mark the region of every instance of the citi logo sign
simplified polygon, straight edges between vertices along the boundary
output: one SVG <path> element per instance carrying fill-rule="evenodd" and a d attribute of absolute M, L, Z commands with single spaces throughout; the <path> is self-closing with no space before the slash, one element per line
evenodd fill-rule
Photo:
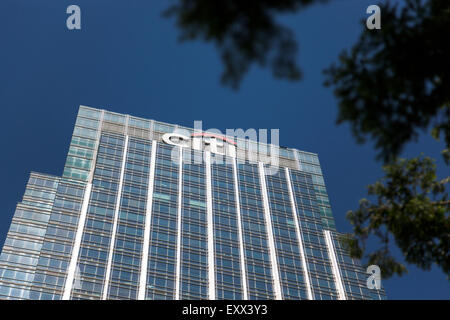
<path fill-rule="evenodd" d="M 262 162 L 266 164 L 270 164 L 271 172 L 276 173 L 278 169 L 279 159 L 279 129 L 270 129 L 270 144 L 268 144 L 268 129 L 262 129 L 257 130 L 252 128 L 246 130 L 240 129 L 226 129 L 226 133 L 224 136 L 221 131 L 217 129 L 202 130 L 202 121 L 194 121 L 194 134 L 185 129 L 179 128 L 171 133 L 165 133 L 162 137 L 162 141 L 167 144 L 189 149 L 201 151 L 209 151 L 211 154 L 211 163 L 221 164 L 226 163 L 232 163 L 236 159 L 238 163 L 243 163 L 247 160 L 253 162 Z M 183 152 L 183 163 L 188 163 L 201 164 L 204 159 L 189 152 Z M 177 164 L 179 157 L 179 151 L 174 149 L 172 153 L 172 160 Z"/>
<path fill-rule="evenodd" d="M 178 133 L 167 133 L 162 136 L 162 140 L 167 144 L 174 145 L 181 147 L 186 147 L 191 148 L 195 150 L 206 150 L 218 155 L 226 155 L 235 158 L 236 156 L 236 143 L 232 140 L 228 138 L 212 133 L 204 132 L 206 133 L 194 133 L 189 136 L 191 137 Z"/>

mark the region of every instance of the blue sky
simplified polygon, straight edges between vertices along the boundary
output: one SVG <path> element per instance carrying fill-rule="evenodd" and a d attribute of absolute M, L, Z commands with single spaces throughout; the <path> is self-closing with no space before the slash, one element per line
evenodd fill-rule
<path fill-rule="evenodd" d="M 374 0 L 335 0 L 327 5 L 317 5 L 297 14 L 280 17 L 281 21 L 294 30 L 299 44 L 299 62 L 304 74 L 303 81 L 296 83 L 274 80 L 270 71 L 254 66 L 244 79 L 238 92 L 220 85 L 219 78 L 223 67 L 213 44 L 198 42 L 178 43 L 178 33 L 173 20 L 162 18 L 161 13 L 170 2 L 134 0 L 121 1 L 91 0 L 43 0 L 39 1 L 1 0 L 0 5 L 0 105 L 2 113 L 0 131 L 1 166 L 0 201 L 2 208 L 0 219 L 0 246 L 2 246 L 17 202 L 21 199 L 30 170 L 61 176 L 77 111 L 80 104 L 192 127 L 194 120 L 202 120 L 204 129 L 217 128 L 224 132 L 226 128 L 280 128 L 280 144 L 308 151 L 318 153 L 338 230 L 344 232 L 352 230 L 345 218 L 346 211 L 357 207 L 359 199 L 366 195 L 365 187 L 381 176 L 380 163 L 375 161 L 375 153 L 370 144 L 357 146 L 347 125 L 336 126 L 337 103 L 330 89 L 323 87 L 322 70 L 336 60 L 340 51 L 353 45 L 361 30 L 360 20 L 366 17 L 365 10 Z M 383 282 L 389 299 L 450 299 L 450 287 L 445 275 L 436 268 L 425 272 L 409 265 L 409 274 L 400 278 L 396 277 Z M 443 145 L 424 135 L 417 142 L 408 146 L 404 154 L 414 156 L 421 152 L 437 157 Z M 66 7 L 72 4 L 80 5 L 82 15 L 82 31 L 69 31 L 66 27 Z M 438 165 L 445 168 L 439 158 Z"/>

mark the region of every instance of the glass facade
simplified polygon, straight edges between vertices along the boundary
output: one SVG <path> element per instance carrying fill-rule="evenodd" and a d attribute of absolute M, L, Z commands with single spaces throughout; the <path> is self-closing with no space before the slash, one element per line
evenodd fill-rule
<path fill-rule="evenodd" d="M 184 132 L 193 133 L 192 129 L 81 106 L 76 121 L 62 177 L 31 172 L 22 201 L 17 206 L 0 258 L 0 299 L 44 299 L 48 300 L 71 299 L 253 299 L 386 299 L 384 289 L 369 289 L 366 284 L 368 276 L 358 261 L 349 257 L 339 241 L 341 236 L 336 230 L 317 154 L 237 140 L 237 145 L 255 145 L 247 151 L 237 150 L 236 155 L 222 155 L 211 147 L 211 137 L 200 138 L 202 148 L 190 147 L 179 143 L 183 137 L 167 141 L 165 134 Z M 274 171 L 267 157 L 259 150 L 270 150 L 279 155 L 279 167 Z"/>

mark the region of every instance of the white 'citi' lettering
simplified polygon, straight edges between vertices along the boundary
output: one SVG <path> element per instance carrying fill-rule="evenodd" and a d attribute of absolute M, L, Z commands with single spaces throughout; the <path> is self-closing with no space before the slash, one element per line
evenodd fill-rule
<path fill-rule="evenodd" d="M 218 135 L 210 133 L 198 133 L 192 134 L 192 137 L 177 133 L 167 133 L 162 136 L 162 140 L 166 143 L 172 145 L 183 147 L 190 147 L 196 150 L 202 150 L 205 144 L 213 154 L 226 155 L 235 158 L 236 156 L 236 143 L 228 138 Z"/>

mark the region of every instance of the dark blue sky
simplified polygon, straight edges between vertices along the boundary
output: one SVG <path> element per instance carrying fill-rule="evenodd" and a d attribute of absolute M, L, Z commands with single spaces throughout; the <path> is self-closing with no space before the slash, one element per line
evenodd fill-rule
<path fill-rule="evenodd" d="M 353 45 L 361 30 L 360 20 L 366 17 L 365 10 L 374 0 L 333 0 L 331 4 L 314 6 L 298 14 L 279 18 L 293 29 L 299 42 L 299 62 L 304 74 L 303 82 L 290 83 L 273 79 L 270 71 L 253 67 L 237 92 L 220 85 L 219 76 L 223 69 L 214 45 L 200 42 L 177 43 L 178 32 L 173 20 L 162 18 L 161 13 L 170 2 L 164 1 L 125 0 L 121 1 L 91 0 L 42 0 L 38 1 L 2 0 L 0 6 L 0 104 L 2 115 L 0 148 L 2 152 L 0 193 L 2 208 L 0 219 L 0 246 L 2 246 L 17 202 L 21 199 L 30 170 L 61 176 L 77 110 L 80 104 L 192 127 L 194 120 L 203 120 L 204 129 L 217 128 L 224 132 L 226 128 L 280 128 L 280 144 L 318 153 L 338 230 L 344 232 L 352 230 L 345 218 L 346 211 L 357 207 L 359 199 L 366 195 L 365 187 L 381 176 L 380 166 L 370 145 L 356 145 L 347 125 L 336 126 L 337 103 L 330 89 L 323 87 L 322 70 L 336 60 L 340 51 Z M 409 274 L 401 278 L 395 277 L 383 282 L 389 299 L 450 298 L 450 287 L 445 275 L 435 267 L 427 273 L 409 265 Z M 442 145 L 424 135 L 418 143 L 411 144 L 405 152 L 410 157 L 422 152 L 437 157 Z M 71 4 L 80 5 L 82 13 L 82 31 L 69 31 L 66 27 L 66 7 Z M 444 168 L 440 158 L 438 164 Z"/>

